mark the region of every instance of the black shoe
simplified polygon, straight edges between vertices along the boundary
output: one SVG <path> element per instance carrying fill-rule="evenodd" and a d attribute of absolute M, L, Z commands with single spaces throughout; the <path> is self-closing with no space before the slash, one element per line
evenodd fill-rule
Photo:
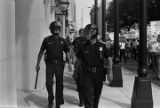
<path fill-rule="evenodd" d="M 61 108 L 60 105 L 56 105 L 56 107 L 54 108 Z"/>
<path fill-rule="evenodd" d="M 52 108 L 53 104 L 53 102 L 49 102 L 48 107 L 48 108 Z"/>
<path fill-rule="evenodd" d="M 84 105 L 84 103 L 80 103 L 79 106 L 79 107 L 83 107 Z"/>

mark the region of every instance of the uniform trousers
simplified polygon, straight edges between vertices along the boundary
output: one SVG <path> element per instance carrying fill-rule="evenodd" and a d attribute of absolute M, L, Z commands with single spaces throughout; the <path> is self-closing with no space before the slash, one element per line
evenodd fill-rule
<path fill-rule="evenodd" d="M 82 80 L 83 76 L 82 73 L 83 75 L 82 71 L 83 72 L 81 60 L 77 58 L 77 60 L 75 62 L 74 66 L 75 70 L 73 76 L 76 83 L 77 89 L 79 96 L 80 104 L 83 104 L 84 103 L 83 90 Z"/>
<path fill-rule="evenodd" d="M 53 86 L 54 83 L 53 80 L 55 74 L 56 82 L 56 89 L 55 93 L 56 101 L 56 105 L 59 105 L 64 104 L 63 91 L 63 87 L 64 89 L 63 84 L 63 78 L 64 68 L 64 64 L 63 62 L 59 62 L 47 63 L 46 61 L 46 87 L 48 94 L 48 100 L 49 102 L 53 102 L 54 99 Z"/>
<path fill-rule="evenodd" d="M 100 96 L 101 96 L 101 93 L 103 85 L 103 77 L 101 76 L 104 76 L 97 73 L 99 72 L 94 72 L 96 73 L 89 73 L 85 74 L 84 82 L 83 86 L 84 94 L 84 100 L 85 98 L 84 102 L 85 108 L 98 108 Z"/>

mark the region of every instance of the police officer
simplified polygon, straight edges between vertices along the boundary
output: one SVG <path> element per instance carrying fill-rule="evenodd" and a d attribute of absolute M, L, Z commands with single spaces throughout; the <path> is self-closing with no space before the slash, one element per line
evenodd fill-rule
<path fill-rule="evenodd" d="M 84 100 L 82 87 L 81 76 L 82 71 L 83 71 L 81 67 L 81 62 L 80 58 L 77 57 L 77 55 L 81 46 L 83 45 L 86 40 L 84 32 L 84 30 L 82 27 L 79 31 L 79 37 L 76 38 L 72 43 L 74 51 L 76 58 L 74 65 L 75 70 L 74 71 L 73 77 L 76 83 L 77 87 L 77 89 L 79 97 L 80 103 L 79 105 L 81 108 L 84 104 Z"/>
<path fill-rule="evenodd" d="M 66 54 L 67 60 L 69 60 L 69 53 L 68 55 L 69 48 L 67 43 L 66 40 L 60 37 L 60 26 L 61 26 L 59 22 L 55 21 L 53 21 L 50 25 L 49 29 L 50 29 L 52 35 L 45 37 L 43 41 L 38 55 L 36 68 L 37 72 L 40 68 L 40 62 L 44 52 L 45 50 L 45 54 L 46 72 L 46 87 L 48 94 L 48 108 L 52 108 L 53 104 L 54 97 L 53 88 L 53 78 L 55 74 L 56 80 L 56 98 L 55 96 L 56 102 L 56 108 L 60 108 L 60 105 L 63 104 L 64 104 L 63 93 L 63 81 L 64 65 L 63 52 L 67 53 Z"/>
<path fill-rule="evenodd" d="M 82 60 L 83 74 L 84 80 L 83 78 L 84 85 L 83 83 L 84 96 L 85 100 L 84 102 L 85 108 L 98 108 L 99 101 L 103 85 L 104 77 L 106 74 L 106 72 L 104 72 L 104 58 L 107 58 L 109 64 L 108 68 L 108 72 L 112 73 L 112 64 L 111 53 L 110 49 L 106 49 L 108 48 L 102 43 L 97 40 L 98 31 L 96 25 L 92 24 L 88 24 L 87 26 L 89 31 L 89 35 L 88 33 L 87 38 L 86 44 L 85 42 L 80 49 L 79 54 L 78 52 L 78 57 Z M 109 76 L 108 78 L 110 78 L 107 80 L 112 80 L 112 77 Z"/>

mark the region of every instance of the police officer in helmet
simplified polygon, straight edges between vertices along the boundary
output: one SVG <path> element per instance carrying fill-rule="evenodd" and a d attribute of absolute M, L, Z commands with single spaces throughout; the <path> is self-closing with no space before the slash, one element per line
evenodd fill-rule
<path fill-rule="evenodd" d="M 65 39 L 61 38 L 60 35 L 60 28 L 61 26 L 59 22 L 57 21 L 52 21 L 49 27 L 51 34 L 50 36 L 45 37 L 43 41 L 38 55 L 36 68 L 37 72 L 40 68 L 40 62 L 42 57 L 45 51 L 45 56 L 46 72 L 46 87 L 48 94 L 48 108 L 52 108 L 53 104 L 54 97 L 53 88 L 53 80 L 55 74 L 56 80 L 56 98 L 55 96 L 56 104 L 56 108 L 60 108 L 60 105 L 63 104 L 64 104 L 63 93 L 63 79 L 64 63 L 63 52 L 67 53 L 66 54 L 67 60 L 69 60 L 69 47 Z"/>
<path fill-rule="evenodd" d="M 87 29 L 88 33 L 86 37 L 87 39 L 86 43 L 83 44 L 78 54 L 78 57 L 82 60 L 83 74 L 84 80 L 83 78 L 84 85 L 83 83 L 84 97 L 84 102 L 85 108 L 98 108 L 99 100 L 100 98 L 103 85 L 104 77 L 106 74 L 106 72 L 104 70 L 104 58 L 106 58 L 108 60 L 109 64 L 108 71 L 112 72 L 112 64 L 111 53 L 110 49 L 106 49 L 108 48 L 102 43 L 97 40 L 98 32 L 96 25 L 92 24 L 88 24 L 85 28 Z M 108 80 L 112 80 L 111 76 Z"/>

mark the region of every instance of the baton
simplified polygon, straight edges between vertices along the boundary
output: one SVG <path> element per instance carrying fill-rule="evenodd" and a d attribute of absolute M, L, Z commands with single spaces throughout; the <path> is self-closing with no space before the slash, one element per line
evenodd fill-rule
<path fill-rule="evenodd" d="M 36 76 L 34 89 L 38 88 L 37 87 L 37 83 L 38 79 L 39 70 L 37 70 Z"/>

